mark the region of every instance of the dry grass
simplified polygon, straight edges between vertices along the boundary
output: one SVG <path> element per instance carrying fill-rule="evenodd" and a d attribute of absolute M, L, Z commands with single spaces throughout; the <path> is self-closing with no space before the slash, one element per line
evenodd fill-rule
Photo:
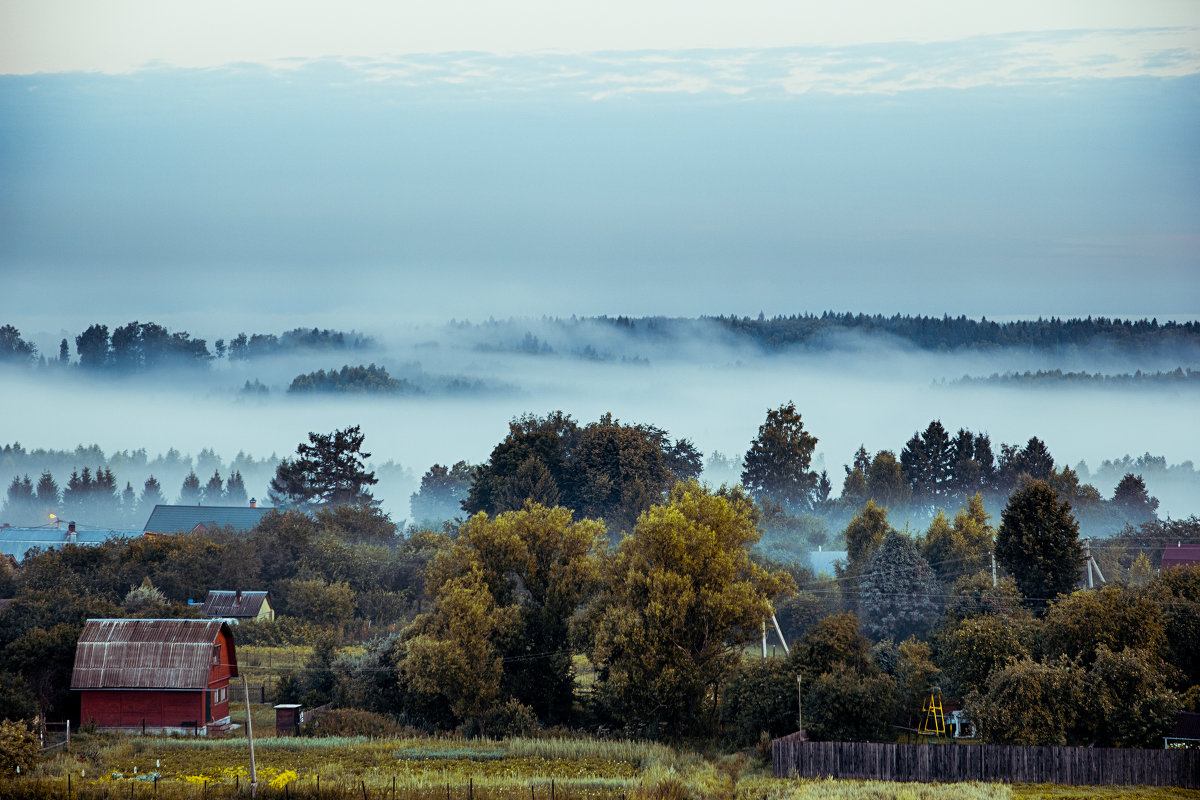
<path fill-rule="evenodd" d="M 706 756 L 647 742 L 570 738 L 492 740 L 422 737 L 371 739 L 362 737 L 280 738 L 255 736 L 260 798 L 388 800 L 442 800 L 851 800 L 1079 800 L 1094 799 L 1200 800 L 1200 792 L 1148 787 L 1069 787 L 1040 785 L 887 783 L 867 781 L 774 779 L 762 765 L 741 754 Z M 73 740 L 71 754 L 57 753 L 19 779 L 0 778 L 0 798 L 65 798 L 69 774 L 72 800 L 120 800 L 125 797 L 170 800 L 215 800 L 234 797 L 249 784 L 249 761 L 245 738 L 183 738 L 83 735 Z M 257 721 L 261 709 L 253 709 L 258 730 L 274 727 Z"/>

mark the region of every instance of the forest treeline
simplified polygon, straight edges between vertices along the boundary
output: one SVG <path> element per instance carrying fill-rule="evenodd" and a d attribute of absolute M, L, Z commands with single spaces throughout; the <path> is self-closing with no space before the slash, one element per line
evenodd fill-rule
<path fill-rule="evenodd" d="M 802 558 L 807 550 L 838 545 L 837 533 L 868 499 L 888 507 L 893 518 L 924 527 L 939 508 L 949 508 L 979 491 L 990 513 L 997 513 L 1023 474 L 1050 481 L 1070 502 L 1087 535 L 1105 536 L 1155 517 L 1158 504 L 1146 486 L 1160 480 L 1200 484 L 1200 474 L 1189 461 L 1170 466 L 1164 457 L 1151 455 L 1105 460 L 1094 471 L 1081 461 L 1073 467 L 1058 463 L 1041 437 L 994 447 L 988 434 L 961 429 L 952 435 L 936 419 L 898 448 L 869 451 L 863 445 L 835 475 L 810 469 L 815 436 L 801 472 L 804 486 L 786 505 L 765 502 L 762 550 L 786 558 Z M 514 510 L 529 496 L 551 506 L 561 502 L 582 513 L 605 517 L 626 530 L 648 502 L 676 479 L 701 478 L 714 485 L 745 483 L 745 457 L 711 453 L 706 460 L 687 437 L 674 438 L 653 425 L 625 424 L 608 416 L 584 426 L 559 410 L 543 417 L 527 415 L 514 421 L 486 464 L 435 464 L 426 470 L 411 497 L 389 497 L 390 507 L 420 524 L 436 527 L 472 512 Z M 241 451 L 229 462 L 207 448 L 194 457 L 172 449 L 152 457 L 143 449 L 107 454 L 95 444 L 68 450 L 27 449 L 16 443 L 0 446 L 0 475 L 9 479 L 0 520 L 14 525 L 45 526 L 51 513 L 93 528 L 139 529 L 156 503 L 242 505 L 248 494 L 263 503 L 280 458 L 256 458 Z M 378 468 L 388 484 L 407 484 L 418 479 L 402 466 L 389 461 Z M 616 462 L 622 469 L 593 485 L 587 477 Z"/>
<path fill-rule="evenodd" d="M 479 333 L 476 348 L 547 356 L 566 352 L 587 360 L 614 359 L 598 331 L 616 330 L 633 340 L 650 342 L 700 340 L 716 335 L 732 343 L 749 342 L 768 352 L 836 349 L 845 344 L 845 335 L 881 337 L 926 351 L 990 350 L 1001 349 L 1068 352 L 1092 348 L 1128 355 L 1175 351 L 1192 358 L 1200 351 L 1200 323 L 1097 317 L 1062 319 L 1056 317 L 1000 322 L 957 316 L 868 315 L 830 312 L 774 317 L 724 316 L 689 318 L 605 316 L 542 319 L 538 324 L 570 344 L 557 344 L 528 330 L 528 321 L 450 322 L 449 331 Z M 113 371 L 146 370 L 171 364 L 204 365 L 216 359 L 248 360 L 297 351 L 362 351 L 378 347 L 374 338 L 354 332 L 298 328 L 281 334 L 241 333 L 229 339 L 216 339 L 211 350 L 207 342 L 184 331 L 172 332 L 158 323 L 136 321 L 111 329 L 105 324 L 95 323 L 70 340 L 62 338 L 57 353 L 40 353 L 11 323 L 0 327 L 0 362 L 32 364 L 76 364 L 86 369 Z M 618 357 L 627 362 L 646 363 L 641 355 L 626 353 Z"/>
<path fill-rule="evenodd" d="M 10 324 L 0 326 L 0 363 L 48 366 L 76 366 L 83 370 L 104 373 L 129 373 L 181 366 L 202 367 L 217 359 L 227 358 L 231 361 L 244 361 L 292 352 L 305 351 L 316 352 L 371 349 L 377 345 L 373 339 L 358 333 L 314 328 L 310 329 L 298 328 L 280 334 L 240 333 L 228 340 L 216 339 L 210 351 L 207 340 L 193 337 L 186 331 L 172 332 L 158 323 L 134 321 L 111 329 L 105 324 L 92 324 L 73 339 L 75 358 L 72 358 L 72 343 L 66 337 L 61 340 L 56 354 L 39 353 L 36 346 L 22 338 L 19 330 Z"/>
<path fill-rule="evenodd" d="M 1169 371 L 1141 372 L 1113 374 L 1064 371 L 1059 369 L 1018 372 L 994 373 L 987 377 L 966 376 L 951 382 L 951 385 L 961 386 L 984 385 L 1002 385 L 1020 388 L 1035 387 L 1055 388 L 1072 386 L 1106 388 L 1137 388 L 1148 387 L 1169 389 L 1174 388 L 1200 389 L 1200 371 L 1180 367 Z"/>

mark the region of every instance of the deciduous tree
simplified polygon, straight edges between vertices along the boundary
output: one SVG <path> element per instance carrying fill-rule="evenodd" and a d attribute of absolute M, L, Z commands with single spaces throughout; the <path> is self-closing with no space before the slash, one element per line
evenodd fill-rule
<path fill-rule="evenodd" d="M 465 515 L 462 505 L 468 496 L 471 484 L 471 466 L 464 461 L 459 461 L 450 467 L 434 464 L 422 477 L 418 492 L 413 493 L 410 499 L 411 514 L 419 524 L 436 525 Z"/>
<path fill-rule="evenodd" d="M 739 491 L 713 492 L 692 481 L 675 485 L 666 504 L 652 507 L 639 521 L 611 561 L 606 589 L 591 609 L 585 623 L 590 660 L 599 668 L 598 692 L 608 712 L 619 722 L 679 734 L 708 728 L 714 721 L 719 688 L 738 667 L 741 646 L 755 639 L 770 613 L 770 600 L 791 584 L 785 573 L 770 573 L 750 560 L 749 548 L 757 539 L 753 501 Z"/>

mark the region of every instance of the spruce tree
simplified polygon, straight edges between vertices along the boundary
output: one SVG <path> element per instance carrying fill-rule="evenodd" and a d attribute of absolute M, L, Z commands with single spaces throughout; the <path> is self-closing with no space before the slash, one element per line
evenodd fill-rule
<path fill-rule="evenodd" d="M 1021 593 L 1027 598 L 1041 602 L 1072 591 L 1076 586 L 1084 560 L 1083 550 L 1079 540 L 1079 527 L 1068 502 L 1060 501 L 1054 489 L 1045 480 L 1033 480 L 1013 494 L 1001 516 L 1001 524 L 997 533 L 995 553 L 998 561 L 1014 578 Z"/>

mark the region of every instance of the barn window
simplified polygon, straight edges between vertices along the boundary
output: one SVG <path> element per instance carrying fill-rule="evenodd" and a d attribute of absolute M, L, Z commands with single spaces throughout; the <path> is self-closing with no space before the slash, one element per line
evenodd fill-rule
<path fill-rule="evenodd" d="M 221 649 L 220 644 L 214 644 L 213 647 L 212 664 L 216 665 L 220 664 L 220 653 Z"/>

